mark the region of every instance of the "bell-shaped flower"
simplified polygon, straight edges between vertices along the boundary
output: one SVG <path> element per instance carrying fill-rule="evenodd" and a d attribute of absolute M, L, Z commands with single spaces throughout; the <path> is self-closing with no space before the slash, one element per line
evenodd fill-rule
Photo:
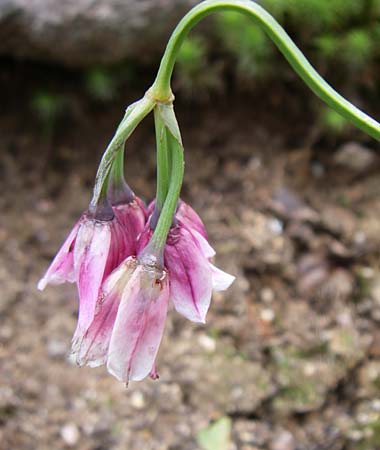
<path fill-rule="evenodd" d="M 169 283 L 167 273 L 157 265 L 152 258 L 148 263 L 143 263 L 134 257 L 129 257 L 116 269 L 108 277 L 103 284 L 96 308 L 94 319 L 81 341 L 76 343 L 73 347 L 73 352 L 79 365 L 97 366 L 106 363 L 109 372 L 120 380 L 127 383 L 132 380 L 140 380 L 151 374 L 152 378 L 157 378 L 155 360 L 163 334 L 169 299 Z"/>
<path fill-rule="evenodd" d="M 79 295 L 79 313 L 78 324 L 74 339 L 78 339 L 85 332 L 92 321 L 99 292 L 103 280 L 127 257 L 136 253 L 136 244 L 137 238 L 144 226 L 145 220 L 145 212 L 138 200 L 134 200 L 128 204 L 105 208 L 101 215 L 96 218 L 87 213 L 83 214 L 58 252 L 44 276 L 37 285 L 41 291 L 49 284 L 60 284 L 66 281 L 77 283 Z"/>
<path fill-rule="evenodd" d="M 170 296 L 176 310 L 191 321 L 204 323 L 211 302 L 212 290 L 220 291 L 228 288 L 236 278 L 217 268 L 210 262 L 210 258 L 214 256 L 215 252 L 203 235 L 207 235 L 202 221 L 192 208 L 181 201 L 168 236 L 164 252 L 164 262 L 170 278 Z M 152 235 L 152 231 L 148 223 L 138 241 L 138 252 L 146 247 Z"/>

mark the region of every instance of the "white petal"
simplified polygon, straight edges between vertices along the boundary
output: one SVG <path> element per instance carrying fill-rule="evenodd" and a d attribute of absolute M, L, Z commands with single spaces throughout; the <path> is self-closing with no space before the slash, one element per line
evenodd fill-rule
<path fill-rule="evenodd" d="M 232 284 L 236 277 L 225 272 L 210 263 L 210 265 L 212 273 L 212 281 L 213 289 L 216 291 L 223 291 L 229 288 L 231 284 Z"/>

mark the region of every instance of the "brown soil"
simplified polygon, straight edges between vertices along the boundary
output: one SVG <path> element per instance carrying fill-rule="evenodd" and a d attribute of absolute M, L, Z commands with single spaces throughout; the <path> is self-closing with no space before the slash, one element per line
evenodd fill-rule
<path fill-rule="evenodd" d="M 252 105 L 241 104 L 232 114 L 225 105 L 216 110 L 178 108 L 186 149 L 186 177 L 182 196 L 200 213 L 207 226 L 212 244 L 217 250 L 216 264 L 238 278 L 229 291 L 215 295 L 206 326 L 193 325 L 171 310 L 159 356 L 160 380 L 134 383 L 127 389 L 103 369 L 76 368 L 67 360 L 71 336 L 75 327 L 77 302 L 74 287 L 67 285 L 38 292 L 35 285 L 68 231 L 89 201 L 92 181 L 100 153 L 122 113 L 118 109 L 88 113 L 80 109 L 77 116 L 63 122 L 50 137 L 42 138 L 34 120 L 22 112 L 15 121 L 15 110 L 3 116 L 0 125 L 1 216 L 0 377 L 0 447 L 5 450 L 57 450 L 70 447 L 82 450 L 187 450 L 200 448 L 196 438 L 198 432 L 223 415 L 232 418 L 231 449 L 308 450 L 367 450 L 380 448 L 380 267 L 380 169 L 375 152 L 373 164 L 363 172 L 337 164 L 329 143 L 316 150 L 305 145 L 308 127 L 299 122 L 293 127 L 281 113 L 272 118 L 262 110 L 251 113 Z M 152 125 L 150 118 L 139 128 L 128 145 L 127 174 L 129 183 L 140 196 L 148 200 L 154 195 L 155 170 Z"/>

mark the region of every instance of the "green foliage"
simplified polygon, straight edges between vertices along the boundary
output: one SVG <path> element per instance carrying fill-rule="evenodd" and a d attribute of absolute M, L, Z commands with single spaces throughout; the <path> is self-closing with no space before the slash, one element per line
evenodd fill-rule
<path fill-rule="evenodd" d="M 35 111 L 42 121 L 46 121 L 50 122 L 55 120 L 62 111 L 63 107 L 63 99 L 58 95 L 47 92 L 42 92 L 42 91 L 34 94 L 31 101 L 32 109 Z"/>
<path fill-rule="evenodd" d="M 329 108 L 323 107 L 321 117 L 322 115 L 322 121 L 323 125 L 331 134 L 336 135 L 340 134 L 347 130 L 349 126 L 349 122 L 343 117 L 339 114 L 333 110 Z"/>
<path fill-rule="evenodd" d="M 231 423 L 231 419 L 227 417 L 222 417 L 208 427 L 200 431 L 197 436 L 197 440 L 200 447 L 204 450 L 228 450 L 230 447 Z"/>
<path fill-rule="evenodd" d="M 35 113 L 41 124 L 42 130 L 46 137 L 50 136 L 54 129 L 58 120 L 63 113 L 65 109 L 65 102 L 64 98 L 60 95 L 46 91 L 38 91 L 32 95 L 31 102 L 31 110 Z"/>
<path fill-rule="evenodd" d="M 195 36 L 186 40 L 182 46 L 178 56 L 176 69 L 178 83 L 178 87 L 183 90 L 185 94 L 191 96 L 198 90 L 198 98 L 200 93 L 206 93 L 209 91 L 219 90 L 221 87 L 220 66 L 217 64 L 209 65 L 208 57 L 210 50 L 206 40 L 201 36 Z"/>
<path fill-rule="evenodd" d="M 367 29 L 354 29 L 346 33 L 342 40 L 341 56 L 342 62 L 349 66 L 362 68 L 366 65 L 371 63 L 372 56 L 376 53 L 375 42 Z"/>
<path fill-rule="evenodd" d="M 218 23 L 218 32 L 226 49 L 230 52 L 235 55 L 237 62 L 236 70 L 243 79 L 258 77 L 264 77 L 269 74 L 270 68 L 270 64 L 274 48 L 263 31 L 259 28 L 252 25 L 252 21 L 238 13 L 232 12 L 226 12 L 220 16 Z"/>
<path fill-rule="evenodd" d="M 96 100 L 104 102 L 109 101 L 115 98 L 117 91 L 117 81 L 114 73 L 104 68 L 94 68 L 87 72 L 85 80 L 85 85 L 86 89 L 91 96 Z"/>
<path fill-rule="evenodd" d="M 312 63 L 338 90 L 346 90 L 360 99 L 362 92 L 369 94 L 367 89 L 375 89 L 380 60 L 380 0 L 258 0 L 283 26 Z M 192 95 L 217 89 L 230 88 L 231 81 L 238 90 L 254 89 L 258 83 L 269 83 L 274 77 L 287 79 L 290 70 L 279 52 L 264 32 L 244 15 L 234 12 L 227 12 L 216 15 L 207 30 L 207 38 L 198 36 L 186 41 L 182 49 L 177 68 L 176 87 Z M 346 127 L 345 121 L 332 112 L 322 112 L 321 117 L 332 133 L 338 134 L 345 131 Z"/>

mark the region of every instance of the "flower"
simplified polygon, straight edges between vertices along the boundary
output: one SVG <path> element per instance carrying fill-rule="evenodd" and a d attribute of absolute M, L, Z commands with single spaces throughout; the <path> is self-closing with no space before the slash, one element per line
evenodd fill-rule
<path fill-rule="evenodd" d="M 206 239 L 207 233 L 202 221 L 194 210 L 181 200 L 169 232 L 164 252 L 164 258 L 165 266 L 168 271 L 170 280 L 170 296 L 176 310 L 191 321 L 205 323 L 206 316 L 211 300 L 212 290 L 219 291 L 227 289 L 236 278 L 216 267 L 209 261 L 216 253 Z M 152 235 L 152 231 L 148 222 L 139 239 L 138 246 L 138 252 L 142 251 L 148 244 Z"/>
<path fill-rule="evenodd" d="M 94 315 L 96 302 L 102 282 L 126 257 L 136 253 L 136 241 L 145 224 L 145 213 L 141 201 L 136 198 L 128 204 L 119 205 L 107 210 L 101 219 L 95 218 L 88 213 L 84 213 L 76 224 L 52 262 L 44 276 L 38 283 L 38 287 L 41 291 L 49 284 L 60 284 L 66 281 L 77 283 L 79 295 L 79 313 L 77 329 L 74 336 L 74 340 L 78 339 L 87 329 L 91 323 Z"/>
<path fill-rule="evenodd" d="M 109 372 L 118 379 L 127 383 L 131 380 L 137 381 L 143 379 L 150 373 L 153 379 L 158 377 L 155 366 L 155 360 L 163 334 L 169 299 L 169 282 L 167 272 L 152 261 L 146 263 L 140 262 L 136 257 L 129 257 L 112 272 L 103 284 L 96 308 L 94 319 L 81 341 L 73 347 L 73 352 L 79 365 L 97 366 L 106 363 Z"/>

